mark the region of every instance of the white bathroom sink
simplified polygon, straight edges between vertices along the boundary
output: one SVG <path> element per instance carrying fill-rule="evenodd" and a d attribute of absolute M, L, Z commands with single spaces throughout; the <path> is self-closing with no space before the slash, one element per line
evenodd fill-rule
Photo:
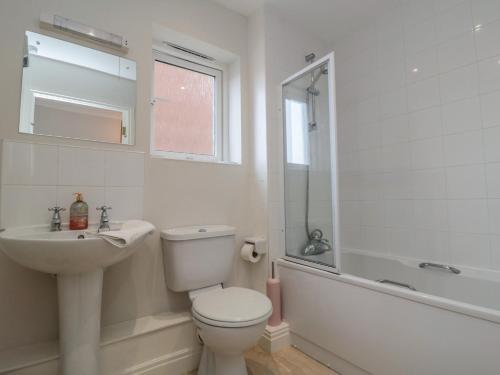
<path fill-rule="evenodd" d="M 19 264 L 35 270 L 57 275 L 57 288 L 59 307 L 60 360 L 60 374 L 65 375 L 94 375 L 99 373 L 99 349 L 102 285 L 104 268 L 125 259 L 139 249 L 147 233 L 138 237 L 126 247 L 122 248 L 111 244 L 103 239 L 91 236 L 98 231 L 95 225 L 84 231 L 69 230 L 65 225 L 61 231 L 50 232 L 48 226 L 32 226 L 7 229 L 0 232 L 0 249 L 9 257 Z M 122 223 L 110 223 L 111 230 L 120 230 Z"/>
<path fill-rule="evenodd" d="M 0 247 L 6 255 L 16 262 L 31 269 L 53 274 L 77 274 L 84 273 L 107 267 L 120 261 L 134 253 L 138 248 L 138 244 L 142 242 L 143 237 L 138 239 L 133 245 L 125 248 L 119 248 L 100 238 L 93 237 L 85 233 L 97 232 L 97 226 L 91 227 L 85 231 L 70 230 L 66 227 L 62 231 L 50 232 L 47 226 L 33 226 L 29 227 L 19 227 L 5 230 L 0 233 Z M 110 229 L 120 229 L 121 223 L 114 223 Z"/>

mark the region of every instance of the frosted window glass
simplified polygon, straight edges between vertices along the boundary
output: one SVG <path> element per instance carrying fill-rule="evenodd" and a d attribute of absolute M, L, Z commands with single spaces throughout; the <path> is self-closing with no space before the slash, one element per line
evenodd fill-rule
<path fill-rule="evenodd" d="M 215 156 L 215 122 L 214 107 L 215 77 L 202 73 L 161 62 L 155 60 L 154 77 L 154 94 L 155 98 L 154 113 L 155 128 L 154 143 L 155 150 L 161 151 Z"/>
<path fill-rule="evenodd" d="M 288 163 L 299 164 L 303 165 L 308 164 L 308 149 L 307 120 L 307 106 L 305 102 L 295 100 L 285 99 L 286 109 L 286 123 L 287 145 L 287 159 Z"/>

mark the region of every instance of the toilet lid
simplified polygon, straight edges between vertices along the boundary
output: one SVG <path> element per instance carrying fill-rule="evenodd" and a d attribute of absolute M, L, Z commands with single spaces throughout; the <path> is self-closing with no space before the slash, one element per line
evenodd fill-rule
<path fill-rule="evenodd" d="M 247 326 L 258 323 L 268 318 L 272 311 L 272 307 L 271 302 L 268 297 L 256 291 L 250 289 L 235 287 L 220 289 L 201 294 L 194 299 L 192 309 L 194 316 L 208 324 L 212 324 L 218 326 L 229 326 L 234 327 L 243 326 Z"/>

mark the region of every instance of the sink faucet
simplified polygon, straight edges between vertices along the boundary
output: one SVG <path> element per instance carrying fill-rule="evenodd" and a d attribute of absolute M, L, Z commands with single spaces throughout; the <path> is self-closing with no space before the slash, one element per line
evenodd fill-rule
<path fill-rule="evenodd" d="M 108 214 L 107 211 L 108 210 L 112 209 L 112 207 L 106 206 L 104 205 L 96 208 L 98 209 L 96 210 L 101 211 L 100 224 L 99 222 L 98 232 L 109 231 L 110 231 L 109 220 Z"/>
<path fill-rule="evenodd" d="M 53 214 L 50 225 L 50 231 L 61 231 L 61 221 L 60 212 L 65 210 L 66 209 L 58 206 L 53 207 L 48 209 L 49 211 L 53 211 Z"/>

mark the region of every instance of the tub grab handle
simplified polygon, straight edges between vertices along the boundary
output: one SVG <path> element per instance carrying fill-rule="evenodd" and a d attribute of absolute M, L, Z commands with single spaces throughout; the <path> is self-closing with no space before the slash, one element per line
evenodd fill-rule
<path fill-rule="evenodd" d="M 380 279 L 375 281 L 385 284 L 389 284 L 400 287 L 409 289 L 413 291 L 418 291 L 414 287 L 408 284 L 398 282 L 387 279 Z"/>
<path fill-rule="evenodd" d="M 419 267 L 424 269 L 427 268 L 435 268 L 443 270 L 450 272 L 454 274 L 460 274 L 461 272 L 460 270 L 454 267 L 447 265 L 433 263 L 425 262 L 424 262 L 419 264 Z"/>

